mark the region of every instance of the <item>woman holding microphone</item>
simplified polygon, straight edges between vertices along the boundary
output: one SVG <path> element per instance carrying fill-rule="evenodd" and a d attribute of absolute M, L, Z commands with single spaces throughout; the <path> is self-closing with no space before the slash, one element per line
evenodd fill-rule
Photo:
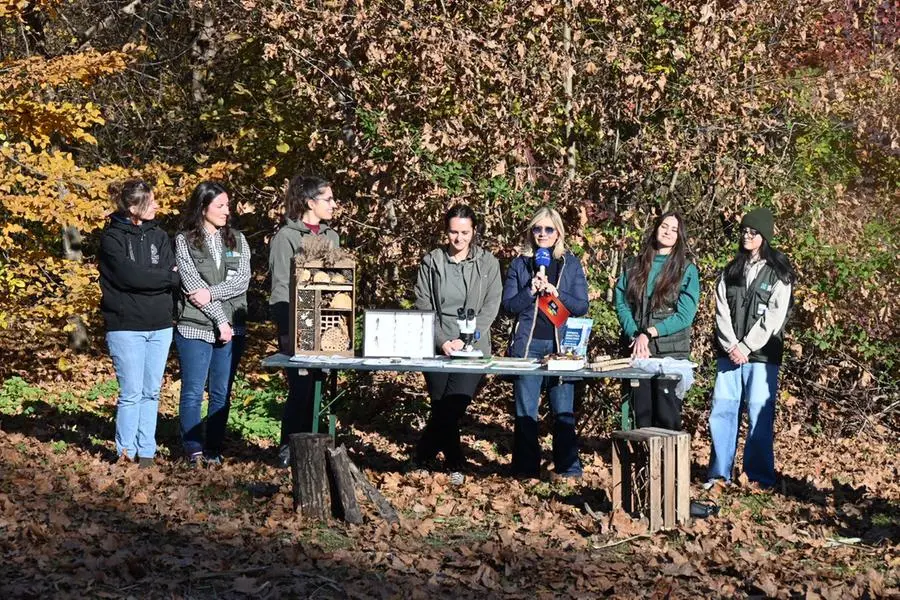
<path fill-rule="evenodd" d="M 547 302 L 541 302 L 542 295 L 561 302 L 571 316 L 582 316 L 588 312 L 589 304 L 587 282 L 581 262 L 564 246 L 565 230 L 560 214 L 552 208 L 542 207 L 535 214 L 528 225 L 528 238 L 521 255 L 515 258 L 508 269 L 502 295 L 502 304 L 505 310 L 516 317 L 510 352 L 512 357 L 542 358 L 560 350 L 560 329 L 565 323 L 555 324 L 546 310 Z M 517 476 L 538 477 L 540 472 L 540 448 L 538 438 L 538 410 L 542 389 L 547 389 L 554 417 L 553 440 L 554 471 L 558 477 L 581 477 L 582 467 L 578 456 L 574 408 L 574 384 L 565 382 L 560 377 L 518 376 L 513 387 L 516 411 L 512 468 Z M 537 258 L 548 255 L 549 260 L 541 260 L 541 267 Z"/>

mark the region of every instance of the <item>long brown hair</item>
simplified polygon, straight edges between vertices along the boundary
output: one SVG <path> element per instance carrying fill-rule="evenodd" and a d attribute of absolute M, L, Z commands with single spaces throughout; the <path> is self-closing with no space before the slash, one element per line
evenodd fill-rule
<path fill-rule="evenodd" d="M 201 250 L 205 242 L 204 225 L 204 212 L 215 198 L 222 194 L 227 194 L 226 190 L 220 183 L 212 181 L 203 181 L 195 187 L 184 208 L 183 213 L 182 227 L 187 240 L 197 248 Z M 224 226 L 220 228 L 221 237 L 227 249 L 234 250 L 237 244 L 235 236 L 230 226 L 230 216 Z"/>
<path fill-rule="evenodd" d="M 642 299 L 646 295 L 647 283 L 654 259 L 658 252 L 657 231 L 666 218 L 673 217 L 678 221 L 677 241 L 656 280 L 649 309 L 652 311 L 671 303 L 676 299 L 680 289 L 681 281 L 691 253 L 688 242 L 686 228 L 681 214 L 676 211 L 670 211 L 659 216 L 646 234 L 640 250 L 627 274 L 627 285 L 626 296 L 631 306 L 640 306 Z"/>

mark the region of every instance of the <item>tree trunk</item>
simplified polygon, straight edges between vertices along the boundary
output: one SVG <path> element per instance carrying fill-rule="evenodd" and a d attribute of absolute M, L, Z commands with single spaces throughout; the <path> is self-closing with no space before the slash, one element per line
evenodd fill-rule
<path fill-rule="evenodd" d="M 214 9 L 209 2 L 204 2 L 200 10 L 198 27 L 191 51 L 193 62 L 191 69 L 192 75 L 192 96 L 194 101 L 199 104 L 205 101 L 207 97 L 205 84 L 208 78 L 208 73 L 211 63 L 217 54 Z"/>
<path fill-rule="evenodd" d="M 295 510 L 304 516 L 324 520 L 330 515 L 330 498 L 326 468 L 326 451 L 333 447 L 332 438 L 326 434 L 299 433 L 290 435 L 292 484 Z"/>
<path fill-rule="evenodd" d="M 356 498 L 354 482 L 350 469 L 350 461 L 345 447 L 341 445 L 338 449 L 328 449 L 326 453 L 334 493 L 332 495 L 335 500 L 333 504 L 338 517 L 343 519 L 350 523 L 360 524 L 363 520 L 360 508 Z"/>

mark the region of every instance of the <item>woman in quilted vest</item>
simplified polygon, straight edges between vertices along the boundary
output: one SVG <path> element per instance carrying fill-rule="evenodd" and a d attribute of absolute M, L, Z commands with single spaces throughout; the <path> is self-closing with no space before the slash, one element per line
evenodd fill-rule
<path fill-rule="evenodd" d="M 221 464 L 221 453 L 230 405 L 230 394 L 237 367 L 245 345 L 247 305 L 246 294 L 250 278 L 250 250 L 244 235 L 229 225 L 229 199 L 226 190 L 217 182 L 202 182 L 194 190 L 182 212 L 184 216 L 183 229 L 175 238 L 177 264 L 180 272 L 184 297 L 180 303 L 175 338 L 182 376 L 182 383 L 179 407 L 180 429 L 185 455 L 193 467 L 204 463 Z M 205 430 L 201 412 L 204 388 L 208 388 L 209 400 Z"/>
<path fill-rule="evenodd" d="M 774 425 L 778 375 L 783 353 L 783 332 L 791 304 L 792 290 L 796 277 L 788 258 L 771 246 L 774 229 L 774 219 L 770 209 L 758 208 L 747 213 L 741 221 L 739 250 L 736 256 L 725 268 L 718 281 L 716 293 L 716 339 L 719 353 L 709 425 L 712 444 L 707 487 L 711 487 L 716 479 L 731 481 L 742 409 L 746 407 L 749 425 L 743 457 L 743 469 L 749 479 L 764 487 L 772 487 L 775 483 L 774 451 Z"/>
<path fill-rule="evenodd" d="M 691 326 L 697 311 L 700 288 L 697 268 L 691 261 L 686 229 L 682 216 L 676 212 L 667 212 L 656 219 L 653 225 L 646 233 L 639 254 L 626 263 L 615 289 L 615 306 L 623 337 L 632 358 L 664 358 L 689 359 L 691 345 Z M 658 427 L 671 430 L 681 430 L 681 403 L 670 380 L 661 379 L 641 379 L 637 388 L 626 385 L 626 394 L 630 394 L 637 427 Z"/>

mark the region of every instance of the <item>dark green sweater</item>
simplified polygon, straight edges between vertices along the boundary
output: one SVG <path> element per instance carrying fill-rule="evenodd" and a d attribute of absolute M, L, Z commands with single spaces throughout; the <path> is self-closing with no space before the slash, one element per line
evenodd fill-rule
<path fill-rule="evenodd" d="M 660 337 L 673 334 L 690 327 L 696 314 L 700 295 L 699 276 L 697 268 L 693 263 L 689 263 L 685 269 L 682 280 L 681 289 L 676 302 L 675 311 L 672 315 L 656 325 Z M 637 315 L 632 311 L 626 296 L 628 282 L 626 268 L 621 275 L 617 282 L 615 290 L 615 307 L 620 324 L 626 337 L 633 338 L 641 328 L 636 319 Z M 655 255 L 647 283 L 647 298 L 651 297 L 655 286 L 656 280 L 669 255 Z"/>

